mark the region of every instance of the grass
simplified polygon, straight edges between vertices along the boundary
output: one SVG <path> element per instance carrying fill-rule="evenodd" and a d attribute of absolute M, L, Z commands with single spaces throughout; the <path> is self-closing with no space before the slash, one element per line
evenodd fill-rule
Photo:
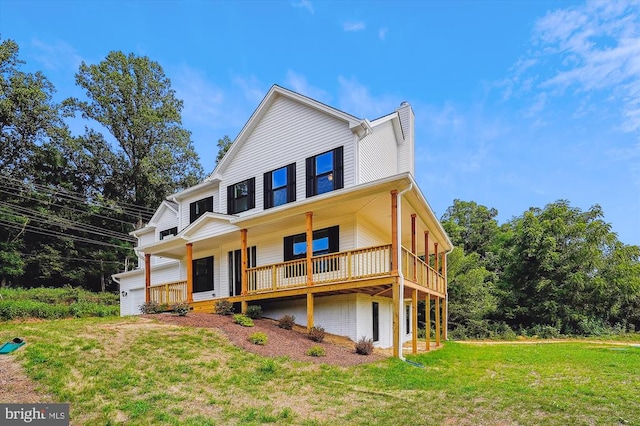
<path fill-rule="evenodd" d="M 481 424 L 565 425 L 570 424 L 640 424 L 640 347 L 601 344 L 585 341 L 549 344 L 530 344 L 472 345 L 449 342 L 444 349 L 408 358 L 425 366 L 421 368 L 394 359 L 348 368 L 294 362 L 286 358 L 266 358 L 251 354 L 233 346 L 212 330 L 171 326 L 136 318 L 85 318 L 32 323 L 7 322 L 0 328 L 0 342 L 20 335 L 29 342 L 13 355 L 24 365 L 28 375 L 59 401 L 71 403 L 72 424 L 102 425 L 123 423 L 138 425 L 298 424 L 302 425 Z"/>

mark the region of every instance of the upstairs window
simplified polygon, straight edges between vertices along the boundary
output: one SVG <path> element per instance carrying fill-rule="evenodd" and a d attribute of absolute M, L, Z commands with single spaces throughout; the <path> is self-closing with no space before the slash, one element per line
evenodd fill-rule
<path fill-rule="evenodd" d="M 197 201 L 190 204 L 190 223 L 192 223 L 205 213 L 208 212 L 213 212 L 213 197 L 211 196 Z"/>
<path fill-rule="evenodd" d="M 268 172 L 264 174 L 264 209 L 267 209 L 295 201 L 296 197 L 295 173 L 295 162 L 286 166 L 276 170 Z"/>
<path fill-rule="evenodd" d="M 234 214 L 251 209 L 255 207 L 255 177 L 232 185 L 227 187 L 227 214 Z"/>
<path fill-rule="evenodd" d="M 159 235 L 159 239 L 162 240 L 169 236 L 177 235 L 177 227 L 174 227 L 169 229 L 161 231 Z"/>
<path fill-rule="evenodd" d="M 306 159 L 306 196 L 309 197 L 321 194 L 343 188 L 343 148 L 342 146 L 332 150 Z"/>

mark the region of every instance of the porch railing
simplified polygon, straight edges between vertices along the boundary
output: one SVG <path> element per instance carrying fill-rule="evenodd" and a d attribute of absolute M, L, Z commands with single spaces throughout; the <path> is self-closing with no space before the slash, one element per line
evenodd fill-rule
<path fill-rule="evenodd" d="M 150 300 L 162 304 L 170 305 L 187 301 L 187 284 L 186 280 L 173 282 L 150 286 L 149 290 L 150 294 Z"/>
<path fill-rule="evenodd" d="M 439 293 L 446 293 L 446 282 L 445 277 L 430 266 L 417 256 L 402 246 L 402 272 L 404 277 L 422 286 Z"/>
<path fill-rule="evenodd" d="M 312 284 L 321 284 L 348 281 L 386 275 L 390 274 L 391 252 L 391 245 L 385 245 L 317 256 L 312 258 Z M 306 259 L 297 260 L 252 268 L 247 269 L 248 287 L 248 293 L 271 291 L 303 286 L 307 284 L 307 266 Z"/>

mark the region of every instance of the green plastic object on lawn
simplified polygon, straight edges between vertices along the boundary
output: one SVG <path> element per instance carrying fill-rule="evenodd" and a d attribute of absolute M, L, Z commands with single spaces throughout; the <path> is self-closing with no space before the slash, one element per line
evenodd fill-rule
<path fill-rule="evenodd" d="M 24 340 L 18 337 L 15 337 L 11 342 L 7 342 L 0 347 L 0 354 L 7 354 L 12 352 L 19 348 L 25 344 Z"/>

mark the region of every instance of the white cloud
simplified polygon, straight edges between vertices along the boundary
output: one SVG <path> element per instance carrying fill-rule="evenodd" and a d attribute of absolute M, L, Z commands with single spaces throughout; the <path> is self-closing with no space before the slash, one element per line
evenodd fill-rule
<path fill-rule="evenodd" d="M 626 132 L 640 131 L 640 2 L 620 1 L 593 1 L 580 6 L 551 11 L 535 23 L 532 39 L 532 51 L 512 67 L 512 76 L 504 85 L 506 89 L 505 98 L 509 99 L 514 92 L 523 93 L 529 89 L 544 92 L 551 97 L 570 96 L 578 100 L 579 108 L 578 116 L 590 109 L 588 103 L 600 102 L 599 109 L 613 107 L 619 115 L 619 129 Z M 540 105 L 540 98 L 535 98 L 531 111 Z M 525 81 L 531 82 L 529 88 L 524 85 Z"/>
<path fill-rule="evenodd" d="M 348 79 L 342 76 L 338 76 L 339 88 L 339 108 L 348 113 L 364 118 L 374 119 L 392 112 L 400 105 L 401 100 L 392 96 L 387 95 L 379 96 L 373 96 L 367 87 L 358 82 L 355 78 Z"/>
<path fill-rule="evenodd" d="M 34 55 L 36 61 L 42 64 L 46 69 L 53 70 L 60 70 L 71 69 L 76 73 L 83 59 L 77 52 L 74 47 L 63 41 L 47 42 L 34 38 L 32 42 L 33 47 L 40 52 Z"/>
<path fill-rule="evenodd" d="M 366 26 L 365 22 L 361 21 L 348 21 L 343 23 L 343 27 L 344 31 L 349 32 L 355 32 L 363 30 L 367 27 Z"/>
<path fill-rule="evenodd" d="M 384 41 L 388 32 L 388 28 L 380 28 L 378 32 L 379 38 L 380 40 Z"/>
<path fill-rule="evenodd" d="M 296 3 L 292 3 L 292 6 L 299 8 L 303 8 L 307 10 L 312 14 L 315 12 L 312 4 L 311 1 L 307 0 L 300 0 L 302 1 Z"/>
<path fill-rule="evenodd" d="M 291 70 L 288 70 L 285 80 L 287 87 L 294 91 L 319 101 L 326 103 L 330 101 L 330 95 L 325 91 L 309 84 L 305 76 L 301 74 L 298 74 Z"/>
<path fill-rule="evenodd" d="M 240 89 L 244 98 L 256 106 L 262 101 L 267 92 L 264 88 L 262 83 L 254 76 L 247 77 L 235 76 L 233 79 L 233 83 Z"/>

